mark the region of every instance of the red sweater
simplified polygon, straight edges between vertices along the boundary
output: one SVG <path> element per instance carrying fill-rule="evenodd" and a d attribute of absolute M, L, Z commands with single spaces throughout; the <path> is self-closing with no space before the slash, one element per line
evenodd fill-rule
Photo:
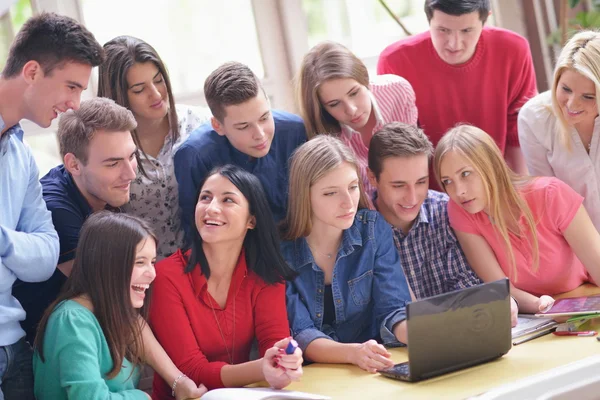
<path fill-rule="evenodd" d="M 237 364 L 249 361 L 251 347 L 255 337 L 258 343 L 261 358 L 274 343 L 290 335 L 286 309 L 284 284 L 268 285 L 253 272 L 247 269 L 244 253 L 242 252 L 232 278 L 225 306 L 223 310 L 207 291 L 207 280 L 201 273 L 199 265 L 191 273 L 185 274 L 186 256 L 179 251 L 157 264 L 157 276 L 153 284 L 153 294 L 150 311 L 150 324 L 157 338 L 177 367 L 197 384 L 202 383 L 209 389 L 224 387 L 219 371 L 223 366 L 229 364 L 229 357 L 210 304 L 212 303 L 230 353 L 232 352 L 232 340 L 235 339 L 233 363 Z M 155 373 L 153 384 L 153 399 L 171 399 L 171 388 Z M 234 305 L 235 297 L 235 334 L 233 328 Z"/>
<path fill-rule="evenodd" d="M 509 146 L 519 146 L 517 127 L 518 111 L 527 100 L 535 96 L 537 91 L 534 68 L 527 40 L 513 32 L 499 28 L 484 27 L 473 57 L 466 63 L 459 65 L 451 65 L 443 61 L 438 55 L 433 46 L 429 31 L 403 39 L 389 46 L 381 53 L 377 68 L 377 74 L 395 74 L 406 78 L 414 89 L 419 117 L 419 123 L 435 146 L 443 134 L 458 123 L 467 123 L 477 126 L 493 137 L 502 152 Z"/>

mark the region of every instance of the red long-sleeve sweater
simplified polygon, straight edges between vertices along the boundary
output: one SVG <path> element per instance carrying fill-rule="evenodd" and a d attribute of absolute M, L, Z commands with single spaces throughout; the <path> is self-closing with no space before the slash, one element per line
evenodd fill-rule
<path fill-rule="evenodd" d="M 224 387 L 220 374 L 221 368 L 230 362 L 226 347 L 233 356 L 233 363 L 237 364 L 249 361 L 249 355 L 253 341 L 256 338 L 261 356 L 278 341 L 290 335 L 286 309 L 284 284 L 267 285 L 261 278 L 247 268 L 243 251 L 240 257 L 232 278 L 225 306 L 223 310 L 207 291 L 207 280 L 201 273 L 199 265 L 191 273 L 185 274 L 186 256 L 179 251 L 156 265 L 157 276 L 153 284 L 153 294 L 150 311 L 150 324 L 158 340 L 178 368 L 198 384 L 203 383 L 210 389 Z M 153 385 L 153 399 L 171 399 L 171 387 L 155 374 Z M 225 343 L 215 319 L 215 313 L 225 339 Z M 234 297 L 235 299 L 235 331 L 234 328 Z M 211 302 L 215 312 L 211 309 Z"/>
<path fill-rule="evenodd" d="M 419 118 L 419 123 L 435 146 L 445 132 L 459 123 L 468 123 L 477 126 L 489 134 L 496 142 L 502 152 L 509 146 L 519 146 L 517 127 L 517 117 L 520 109 L 528 99 L 534 97 L 537 92 L 535 74 L 528 43 L 526 39 L 511 31 L 493 27 L 484 27 L 474 54 L 470 60 L 461 65 L 451 65 L 443 61 L 434 49 L 429 31 L 406 38 L 387 47 L 380 55 L 377 68 L 377 74 L 395 74 L 407 79 L 414 89 Z M 430 183 L 434 183 L 432 174 Z"/>

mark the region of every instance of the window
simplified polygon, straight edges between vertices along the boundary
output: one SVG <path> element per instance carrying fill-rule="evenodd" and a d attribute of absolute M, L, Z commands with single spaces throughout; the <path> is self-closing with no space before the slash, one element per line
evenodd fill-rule
<path fill-rule="evenodd" d="M 375 58 L 375 62 L 380 52 L 388 45 L 406 36 L 402 29 L 377 0 L 366 1 L 362 0 L 302 0 L 308 23 L 308 40 L 310 48 L 322 40 L 331 40 L 339 42 L 351 49 L 359 57 L 366 60 Z M 429 28 L 423 8 L 424 0 L 385 0 L 389 7 L 401 20 L 412 34 L 423 32 Z"/>
<path fill-rule="evenodd" d="M 150 2 L 143 0 L 81 0 L 83 18 L 88 29 L 92 31 L 99 42 L 103 44 L 119 35 L 131 35 L 144 40 L 155 48 L 167 66 L 177 101 L 184 99 L 195 99 L 194 104 L 202 100 L 202 90 L 205 78 L 217 67 L 224 62 L 234 60 L 247 64 L 260 78 L 264 77 L 264 70 L 258 42 L 252 4 L 251 0 L 232 0 L 224 1 L 202 0 L 157 0 Z"/>
<path fill-rule="evenodd" d="M 19 30 L 24 23 L 32 14 L 32 10 L 30 0 L 18 0 L 3 13 L 4 10 L 0 10 L 0 37 L 0 69 L 4 68 L 8 54 L 9 49 L 15 33 Z"/>

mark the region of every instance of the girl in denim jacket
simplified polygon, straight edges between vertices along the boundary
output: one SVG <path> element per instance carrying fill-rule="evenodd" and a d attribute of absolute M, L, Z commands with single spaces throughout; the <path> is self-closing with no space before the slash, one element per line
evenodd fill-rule
<path fill-rule="evenodd" d="M 304 352 L 305 358 L 314 362 L 333 363 L 351 363 L 371 372 L 393 366 L 390 354 L 378 341 L 388 344 L 407 343 L 405 316 L 405 304 L 411 299 L 409 290 L 393 240 L 391 228 L 379 213 L 367 209 L 356 161 L 351 150 L 338 139 L 327 135 L 319 135 L 298 148 L 291 160 L 289 186 L 289 200 L 287 216 L 281 227 L 283 256 L 299 276 L 287 284 L 286 292 L 288 316 L 293 335 Z"/>

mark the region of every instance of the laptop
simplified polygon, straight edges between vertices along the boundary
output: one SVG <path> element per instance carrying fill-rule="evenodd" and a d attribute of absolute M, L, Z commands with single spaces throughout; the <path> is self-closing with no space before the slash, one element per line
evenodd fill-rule
<path fill-rule="evenodd" d="M 387 377 L 412 382 L 419 381 L 496 359 L 507 353 L 511 347 L 511 326 L 509 281 L 505 278 L 498 281 L 486 283 L 461 290 L 447 293 L 407 304 L 406 308 L 407 318 L 408 352 L 409 361 L 378 372 Z"/>

